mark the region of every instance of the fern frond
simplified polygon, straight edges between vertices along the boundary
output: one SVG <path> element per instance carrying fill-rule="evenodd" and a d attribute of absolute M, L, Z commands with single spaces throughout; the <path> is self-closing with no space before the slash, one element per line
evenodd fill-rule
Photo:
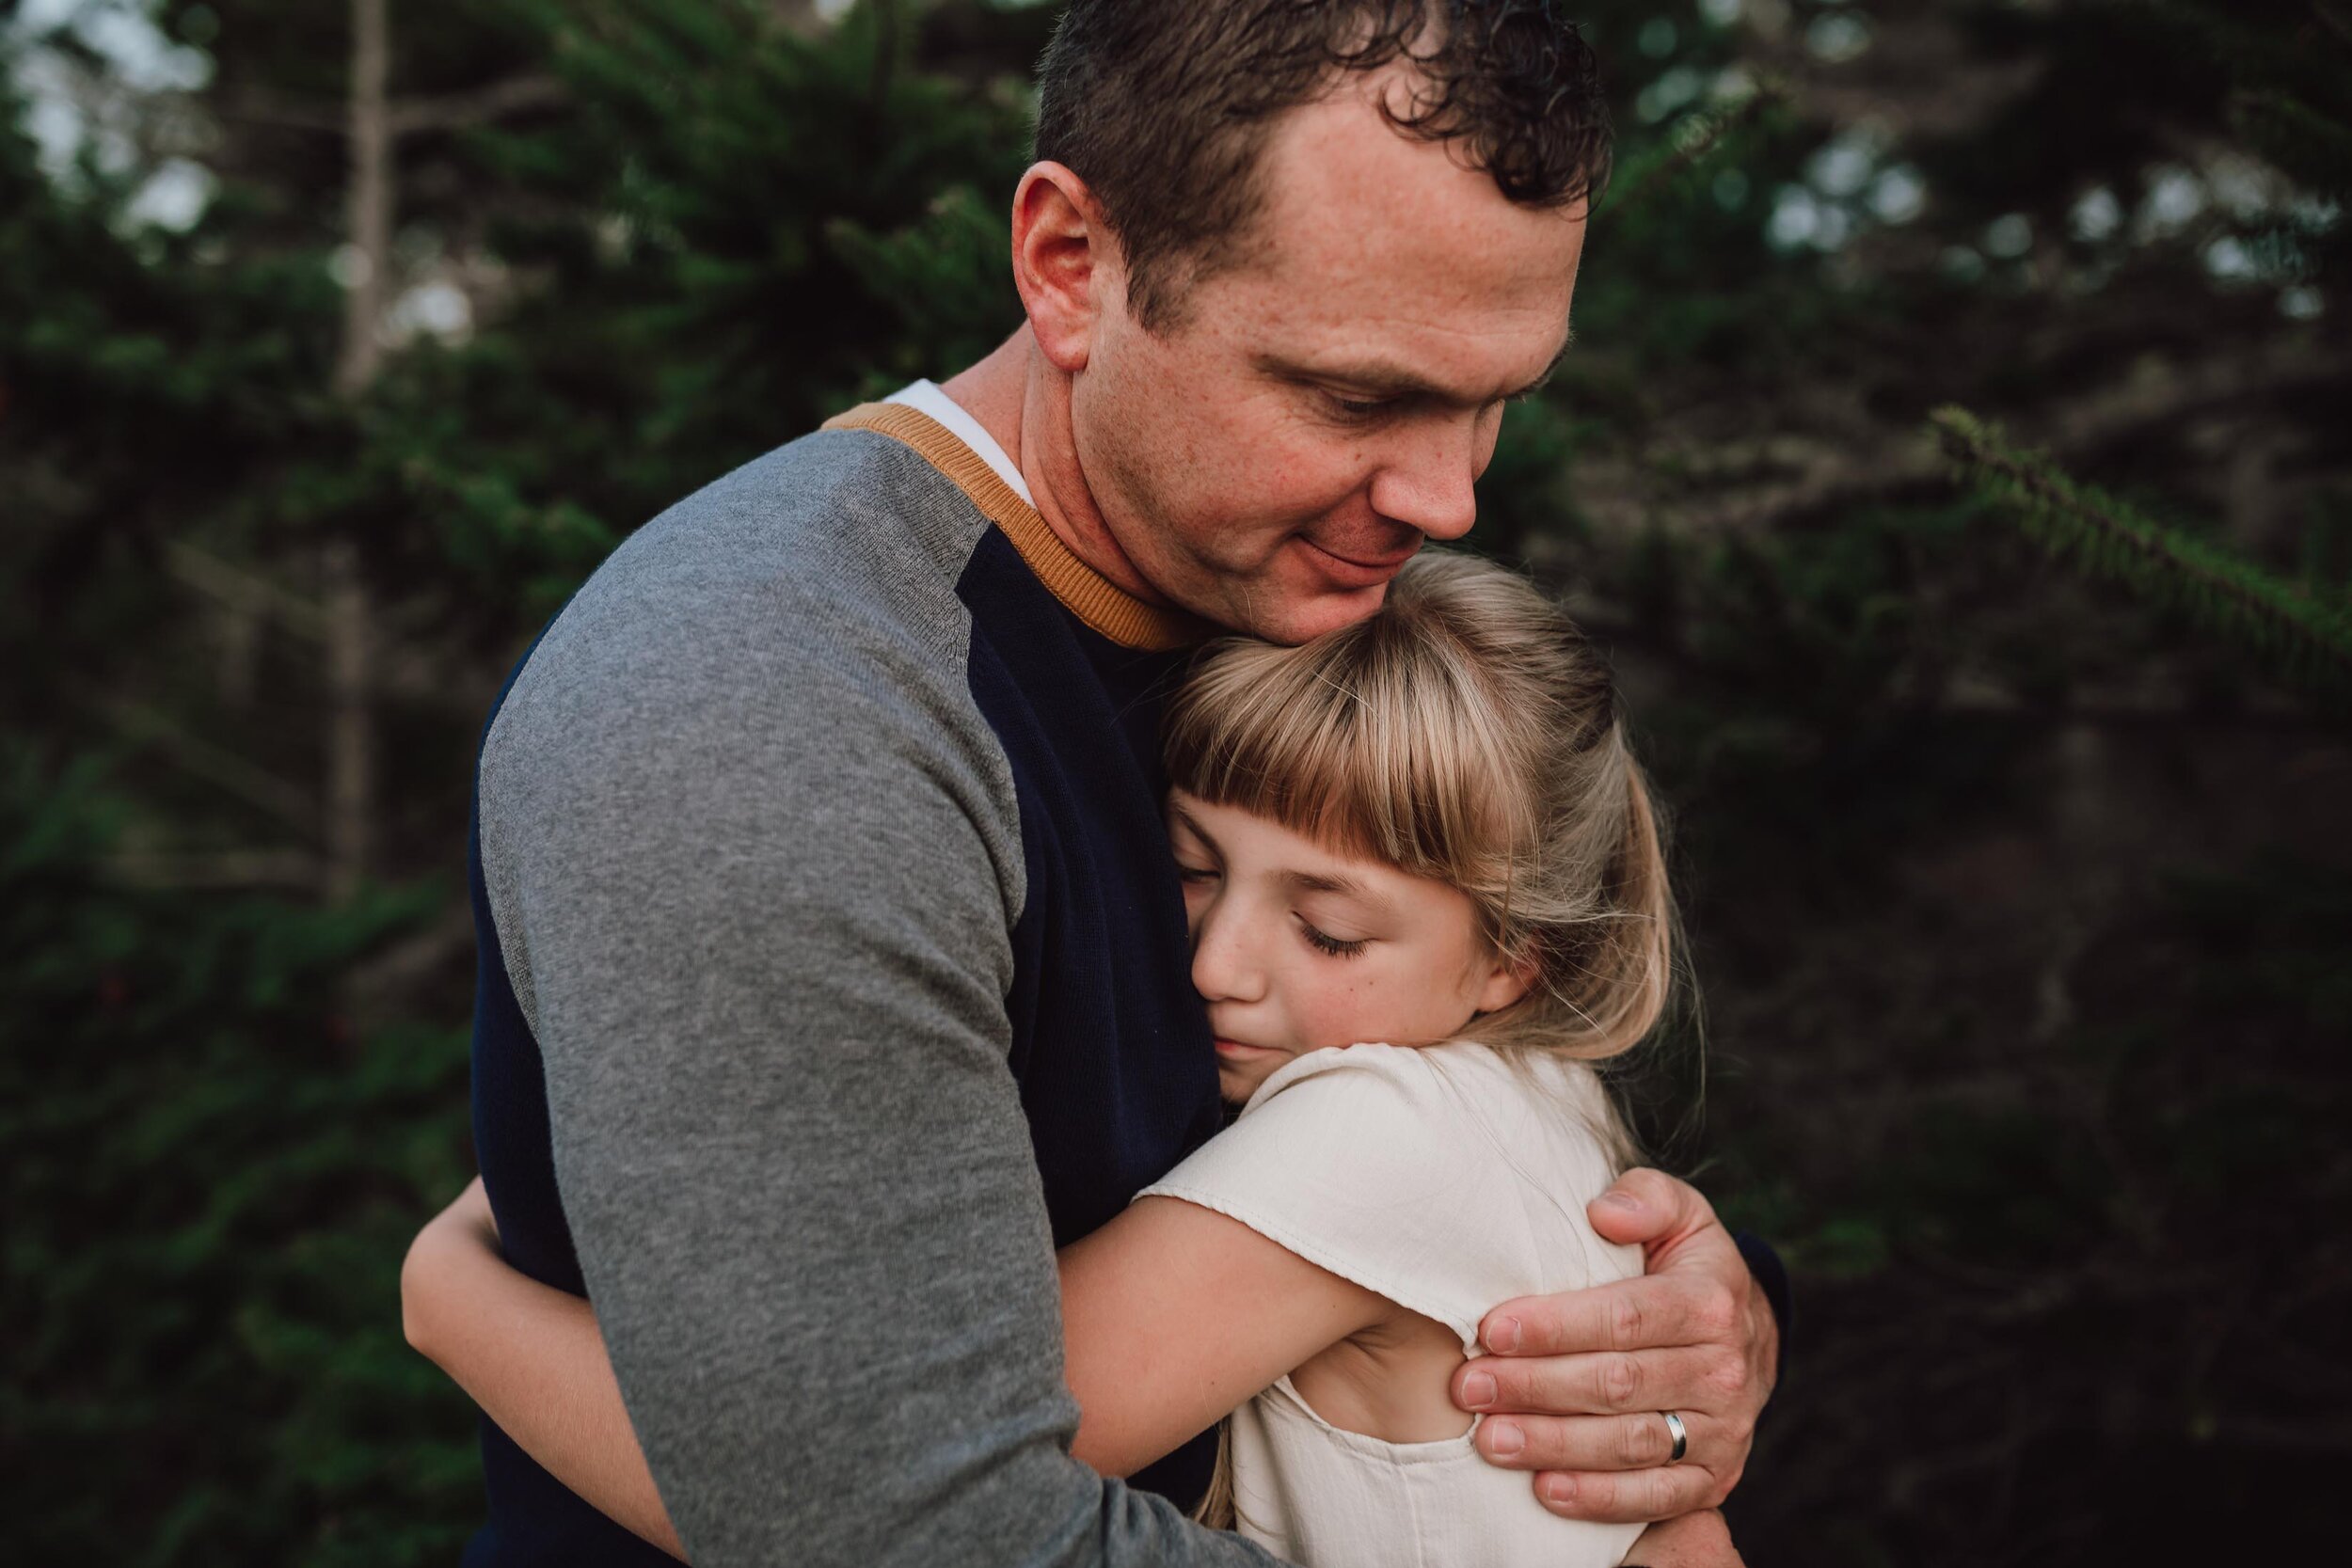
<path fill-rule="evenodd" d="M 1954 405 L 1933 413 L 1929 424 L 1961 480 L 2058 559 L 2091 578 L 2114 581 L 2153 602 L 2183 611 L 2199 626 L 2254 653 L 2291 684 L 2308 692 L 2340 697 L 2352 689 L 2352 606 L 2312 593 L 2217 545 L 2151 519 L 2117 498 L 2070 478 L 2043 454 L 2011 447 L 1998 428 Z"/>

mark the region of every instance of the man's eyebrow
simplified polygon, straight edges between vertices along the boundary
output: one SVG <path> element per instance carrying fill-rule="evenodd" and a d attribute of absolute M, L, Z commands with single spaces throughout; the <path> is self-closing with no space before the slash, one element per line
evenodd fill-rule
<path fill-rule="evenodd" d="M 1506 395 L 1506 399 L 1515 400 L 1532 395 L 1546 387 L 1564 362 L 1575 340 L 1572 328 L 1564 338 L 1559 348 L 1541 372 L 1532 382 Z"/>
<path fill-rule="evenodd" d="M 1277 375 L 1338 384 L 1382 398 L 1422 397 L 1446 403 L 1469 403 L 1453 389 L 1435 385 L 1407 366 L 1382 358 L 1311 365 L 1295 363 L 1273 355 L 1260 355 L 1259 367 Z M 1511 401 L 1533 394 L 1547 385 L 1564 360 L 1575 339 L 1572 330 L 1564 339 L 1559 349 L 1537 377 L 1521 387 L 1501 394 L 1501 401 Z"/>

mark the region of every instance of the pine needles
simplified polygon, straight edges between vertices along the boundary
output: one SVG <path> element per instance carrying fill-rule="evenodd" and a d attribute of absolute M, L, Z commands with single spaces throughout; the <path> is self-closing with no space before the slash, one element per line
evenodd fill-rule
<path fill-rule="evenodd" d="M 2122 500 L 2069 477 L 2043 454 L 2011 447 L 1999 429 L 1955 405 L 1933 413 L 1929 424 L 1963 483 L 2061 562 L 2090 578 L 2118 583 L 2146 600 L 2183 612 L 2198 626 L 2252 652 L 2285 683 L 2307 694 L 2340 704 L 2352 689 L 2352 608 L 2341 597 L 2294 583 L 2218 545 L 2153 519 Z"/>

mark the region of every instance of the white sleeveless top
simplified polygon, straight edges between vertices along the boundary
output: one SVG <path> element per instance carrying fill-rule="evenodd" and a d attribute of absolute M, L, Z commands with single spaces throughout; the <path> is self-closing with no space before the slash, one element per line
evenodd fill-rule
<path fill-rule="evenodd" d="M 1486 1047 L 1458 1043 L 1421 1051 L 1371 1043 L 1312 1053 L 1284 1065 L 1255 1091 L 1237 1121 L 1140 1196 L 1176 1196 L 1232 1216 L 1301 1257 L 1454 1329 L 1471 1356 L 1483 1315 L 1501 1301 L 1640 1275 L 1641 1250 L 1603 1243 L 1583 1212 L 1615 1174 L 1597 1134 L 1605 1096 L 1589 1068 L 1551 1056 L 1522 1058 L 1516 1069 Z M 1560 1520 L 1535 1501 L 1530 1473 L 1495 1468 L 1476 1454 L 1470 1435 L 1403 1446 L 1330 1427 L 1283 1377 L 1232 1417 L 1233 1482 L 1241 1533 L 1306 1568 L 1615 1568 L 1641 1528 Z"/>

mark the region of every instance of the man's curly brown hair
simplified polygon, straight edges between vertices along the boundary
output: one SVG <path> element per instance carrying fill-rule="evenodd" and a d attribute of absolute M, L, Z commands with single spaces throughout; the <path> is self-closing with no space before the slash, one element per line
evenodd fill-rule
<path fill-rule="evenodd" d="M 1412 70 L 1410 92 L 1382 108 L 1400 135 L 1457 144 L 1513 202 L 1557 208 L 1597 194 L 1608 176 L 1613 135 L 1592 50 L 1549 0 L 1070 0 L 1040 65 L 1035 157 L 1064 164 L 1088 182 L 1126 255 L 1130 309 L 1150 330 L 1179 325 L 1188 286 L 1238 260 L 1263 199 L 1255 173 L 1270 124 L 1280 112 L 1322 98 L 1342 75 L 1405 63 Z"/>

